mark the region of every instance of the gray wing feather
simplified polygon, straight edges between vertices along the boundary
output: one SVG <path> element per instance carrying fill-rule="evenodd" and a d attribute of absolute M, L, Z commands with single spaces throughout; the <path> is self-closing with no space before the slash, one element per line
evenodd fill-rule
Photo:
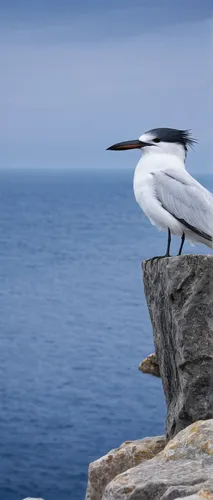
<path fill-rule="evenodd" d="M 181 171 L 173 169 L 168 169 L 163 172 L 154 172 L 154 187 L 156 195 L 164 208 L 178 219 L 185 221 L 187 225 L 192 227 L 211 236 L 213 235 L 213 195 L 188 174 L 185 170 Z"/>

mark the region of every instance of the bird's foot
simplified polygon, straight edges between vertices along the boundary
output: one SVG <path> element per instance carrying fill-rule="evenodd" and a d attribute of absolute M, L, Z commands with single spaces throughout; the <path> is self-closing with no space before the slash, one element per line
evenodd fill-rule
<path fill-rule="evenodd" d="M 146 260 L 146 262 L 154 262 L 152 261 L 157 260 L 162 259 L 167 257 L 171 257 L 170 255 L 166 253 L 165 255 L 161 256 L 156 256 L 152 258 Z"/>
<path fill-rule="evenodd" d="M 166 254 L 162 256 L 156 256 L 152 258 L 147 260 L 147 262 L 153 262 L 155 260 L 161 259 L 166 257 L 170 257 L 170 253 L 171 239 L 171 231 L 169 227 L 168 229 L 168 240 L 167 245 Z M 182 237 L 183 242 L 182 242 L 180 249 L 181 252 L 183 244 L 184 241 L 184 238 Z"/>

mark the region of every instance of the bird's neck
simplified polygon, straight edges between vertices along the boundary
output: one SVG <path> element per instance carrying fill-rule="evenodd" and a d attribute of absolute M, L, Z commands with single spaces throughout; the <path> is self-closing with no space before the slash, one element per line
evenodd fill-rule
<path fill-rule="evenodd" d="M 159 154 L 155 153 L 153 154 L 151 153 L 143 155 L 138 163 L 136 168 L 136 172 L 145 177 L 146 175 L 156 171 L 164 170 L 167 168 L 178 168 L 185 169 L 185 164 L 184 159 L 177 155 L 170 153 L 164 153 L 160 152 Z"/>

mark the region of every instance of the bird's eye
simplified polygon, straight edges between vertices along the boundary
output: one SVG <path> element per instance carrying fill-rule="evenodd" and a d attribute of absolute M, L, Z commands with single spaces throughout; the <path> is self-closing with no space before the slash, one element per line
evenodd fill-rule
<path fill-rule="evenodd" d="M 160 139 L 159 138 L 155 138 L 154 140 L 153 138 L 153 142 L 158 143 L 160 142 Z"/>

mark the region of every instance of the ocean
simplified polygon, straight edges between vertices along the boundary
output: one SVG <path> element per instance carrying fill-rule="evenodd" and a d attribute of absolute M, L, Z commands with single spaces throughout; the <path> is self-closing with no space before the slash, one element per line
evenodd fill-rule
<path fill-rule="evenodd" d="M 26 497 L 41 497 L 45 500 L 83 500 L 85 495 L 88 464 L 125 441 L 164 433 L 165 407 L 161 381 L 138 371 L 138 363 L 153 351 L 152 330 L 144 296 L 141 267 L 141 260 L 165 253 L 167 234 L 156 230 L 145 217 L 135 201 L 132 188 L 133 170 L 85 170 L 75 171 L 0 171 L 0 277 L 1 281 L 0 350 L 0 500 L 21 500 Z M 193 248 L 185 245 L 185 252 L 209 253 L 209 249 L 201 246 Z M 212 178 L 202 179 L 207 188 L 213 185 Z M 177 251 L 179 241 L 174 237 L 173 252 Z"/>

